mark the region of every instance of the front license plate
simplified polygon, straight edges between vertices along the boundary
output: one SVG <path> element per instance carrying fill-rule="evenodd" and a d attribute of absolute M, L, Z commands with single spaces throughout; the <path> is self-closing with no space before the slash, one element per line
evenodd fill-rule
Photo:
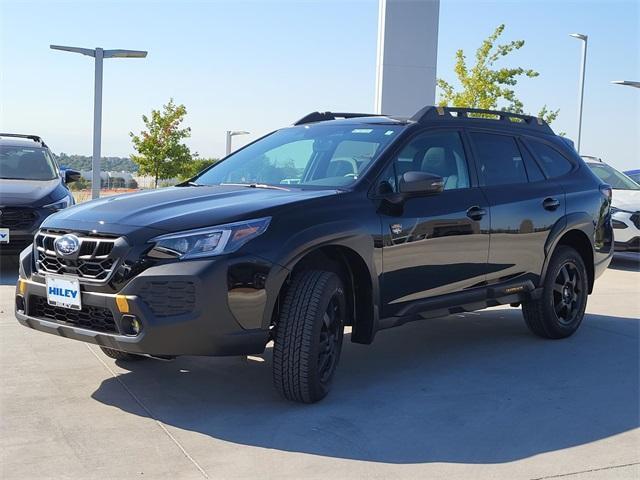
<path fill-rule="evenodd" d="M 81 310 L 81 297 L 79 281 L 70 277 L 46 276 L 47 298 L 48 304 L 55 306 L 76 310 Z"/>
<path fill-rule="evenodd" d="M 10 230 L 7 228 L 0 228 L 0 243 L 9 243 L 10 237 Z"/>

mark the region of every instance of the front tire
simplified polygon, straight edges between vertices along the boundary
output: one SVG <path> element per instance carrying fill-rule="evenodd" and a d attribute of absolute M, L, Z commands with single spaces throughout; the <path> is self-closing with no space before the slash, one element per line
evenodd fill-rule
<path fill-rule="evenodd" d="M 136 361 L 141 360 L 147 358 L 147 357 L 140 355 L 133 354 L 101 346 L 100 348 L 104 354 L 110 358 L 117 360 L 124 361 Z"/>
<path fill-rule="evenodd" d="M 557 339 L 569 337 L 577 330 L 583 319 L 588 297 L 588 278 L 584 261 L 577 251 L 567 246 L 560 246 L 554 253 L 549 265 L 544 282 L 542 295 L 539 299 L 523 302 L 522 311 L 526 324 L 533 333 L 544 338 Z"/>
<path fill-rule="evenodd" d="M 336 274 L 331 272 L 310 270 L 295 275 L 284 297 L 276 327 L 275 343 L 273 353 L 273 378 L 275 386 L 281 395 L 290 400 L 305 403 L 315 403 L 327 395 L 340 357 L 346 313 L 346 299 L 342 282 Z"/>

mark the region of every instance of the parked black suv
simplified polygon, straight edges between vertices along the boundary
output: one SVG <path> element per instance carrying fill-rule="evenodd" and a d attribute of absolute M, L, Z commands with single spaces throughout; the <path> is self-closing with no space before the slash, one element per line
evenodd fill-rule
<path fill-rule="evenodd" d="M 29 135 L 0 133 L 0 255 L 11 255 L 16 257 L 22 250 L 33 242 L 34 235 L 42 222 L 47 216 L 74 203 L 73 197 L 66 184 L 79 178 L 79 172 L 68 170 L 61 174 L 55 159 L 46 144 L 37 135 Z"/>
<path fill-rule="evenodd" d="M 48 217 L 35 239 L 34 249 L 22 252 L 15 312 L 20 323 L 35 329 L 99 345 L 109 357 L 125 360 L 149 356 L 260 354 L 273 339 L 273 377 L 276 388 L 288 399 L 312 403 L 326 396 L 339 359 L 345 324 L 352 326 L 351 342 L 369 344 L 379 330 L 412 321 L 504 304 L 521 305 L 526 323 L 535 334 L 548 338 L 566 338 L 580 326 L 594 281 L 607 266 L 612 256 L 611 190 L 590 171 L 576 152 L 540 119 L 511 113 L 428 106 L 409 119 L 357 114 L 312 113 L 294 124 L 255 141 L 180 186 L 87 202 Z"/>

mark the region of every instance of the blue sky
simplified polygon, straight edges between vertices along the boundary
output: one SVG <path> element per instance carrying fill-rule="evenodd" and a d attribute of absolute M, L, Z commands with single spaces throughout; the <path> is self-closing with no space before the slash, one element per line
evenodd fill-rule
<path fill-rule="evenodd" d="M 92 146 L 93 63 L 88 57 L 49 50 L 48 44 L 149 50 L 147 59 L 115 59 L 104 61 L 103 155 L 130 155 L 132 149 L 128 132 L 142 129 L 141 115 L 164 104 L 171 97 L 187 106 L 192 135 L 189 145 L 202 156 L 220 156 L 224 149 L 224 130 L 231 129 L 251 130 L 255 136 L 288 124 L 312 110 L 373 111 L 378 0 L 265 1 L 91 1 L 0 1 L 0 129 L 41 134 L 56 152 L 90 154 Z M 451 80 L 455 49 L 464 48 L 470 58 L 479 44 L 500 22 L 508 25 L 503 40 L 525 39 L 526 45 L 503 65 L 532 67 L 542 74 L 537 79 L 523 79 L 517 90 L 527 109 L 535 113 L 544 104 L 562 110 L 553 128 L 574 137 L 577 129 L 577 85 L 581 43 L 567 35 L 575 31 L 590 35 L 583 128 L 583 152 L 600 156 L 619 168 L 640 168 L 640 90 L 609 84 L 614 79 L 640 80 L 640 13 L 638 1 L 489 1 L 441 0 L 438 55 L 438 76 Z"/>

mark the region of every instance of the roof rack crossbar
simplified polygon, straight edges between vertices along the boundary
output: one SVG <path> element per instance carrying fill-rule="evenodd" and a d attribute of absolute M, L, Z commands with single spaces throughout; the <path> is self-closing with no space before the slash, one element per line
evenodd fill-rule
<path fill-rule="evenodd" d="M 297 121 L 292 125 L 296 126 L 310 123 L 334 120 L 341 118 L 345 119 L 354 118 L 364 117 L 381 116 L 376 114 L 362 113 L 350 113 L 344 112 L 340 113 L 336 112 L 320 112 L 316 111 L 308 114 Z"/>
<path fill-rule="evenodd" d="M 412 118 L 412 120 L 419 123 L 446 118 L 457 118 L 478 119 L 482 120 L 482 115 L 497 117 L 499 121 L 509 122 L 511 124 L 543 129 L 552 132 L 550 127 L 542 118 L 505 111 L 457 107 L 443 107 L 427 106 L 417 112 Z M 455 112 L 455 117 L 451 114 Z M 513 119 L 520 120 L 514 122 Z"/>
<path fill-rule="evenodd" d="M 43 146 L 47 146 L 46 145 L 40 136 L 34 135 L 25 134 L 5 133 L 0 133 L 0 137 L 4 137 L 23 138 L 29 139 L 39 143 Z"/>

